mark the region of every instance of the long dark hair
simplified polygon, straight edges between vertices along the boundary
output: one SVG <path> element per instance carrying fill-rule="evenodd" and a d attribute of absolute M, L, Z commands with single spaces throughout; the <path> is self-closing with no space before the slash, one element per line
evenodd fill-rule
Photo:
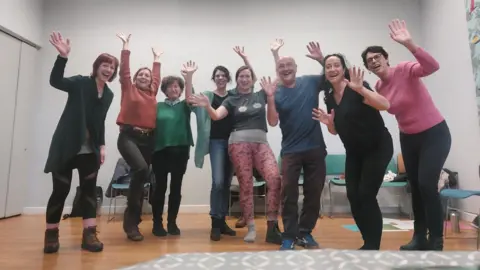
<path fill-rule="evenodd" d="M 327 60 L 331 57 L 335 57 L 339 58 L 343 69 L 344 69 L 344 77 L 348 80 L 350 80 L 350 75 L 347 66 L 345 58 L 342 54 L 336 53 L 332 54 L 330 54 L 325 57 L 324 58 L 324 69 L 323 73 L 324 75 L 320 83 L 320 90 L 324 90 L 324 100 L 326 103 L 327 97 L 333 93 L 333 91 L 331 91 L 333 87 L 331 83 L 327 80 L 326 75 L 326 69 L 325 64 Z"/>

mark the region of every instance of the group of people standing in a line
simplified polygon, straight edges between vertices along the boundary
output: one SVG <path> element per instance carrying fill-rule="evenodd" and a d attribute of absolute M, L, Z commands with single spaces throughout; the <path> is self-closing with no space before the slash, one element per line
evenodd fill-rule
<path fill-rule="evenodd" d="M 227 91 L 227 85 L 233 78 L 225 66 L 215 66 L 211 79 L 216 85 L 216 90 L 194 93 L 193 76 L 197 68 L 195 62 L 188 61 L 181 70 L 182 77 L 168 76 L 161 79 L 160 50 L 153 49 L 153 67 L 141 67 L 132 76 L 130 70 L 129 35 L 117 34 L 123 45 L 120 60 L 105 52 L 96 59 L 90 76 L 64 77 L 64 71 L 70 50 L 70 42 L 58 33 L 52 33 L 50 41 L 59 53 L 51 73 L 50 85 L 68 93 L 68 100 L 53 137 L 44 173 L 52 173 L 53 189 L 47 208 L 44 252 L 53 253 L 59 250 L 59 223 L 65 200 L 70 190 L 73 168 L 79 171 L 84 226 L 82 248 L 94 252 L 103 250 L 103 243 L 97 238 L 95 189 L 98 170 L 105 159 L 105 119 L 114 95 L 107 84 L 115 79 L 118 69 L 121 87 L 121 108 L 117 120 L 120 130 L 117 145 L 120 153 L 133 172 L 123 224 L 124 232 L 131 241 L 142 241 L 143 236 L 139 229 L 145 182 L 151 165 L 156 178 L 156 186 L 152 196 L 153 225 L 152 232 L 155 236 L 180 235 L 180 230 L 176 222 L 180 206 L 182 182 L 194 141 L 190 125 L 191 112 L 196 113 L 197 133 L 194 158 L 196 167 L 203 168 L 205 155 L 211 155 L 212 185 L 210 197 L 211 240 L 218 241 L 222 235 L 237 235 L 226 223 L 231 180 L 234 172 L 239 180 L 242 218 L 248 230 L 243 240 L 250 243 L 256 240 L 253 200 L 253 169 L 257 170 L 267 184 L 268 212 L 266 242 L 279 244 L 282 250 L 294 249 L 295 245 L 311 248 L 320 247 L 312 235 L 319 215 L 321 194 L 324 186 L 326 148 L 320 123 L 326 124 L 329 132 L 340 137 L 346 151 L 345 177 L 347 194 L 354 219 L 365 242 L 360 249 L 379 250 L 382 233 L 382 215 L 376 198 L 393 152 L 392 138 L 379 111 L 387 111 L 395 116 L 399 125 L 401 149 L 412 192 L 414 218 L 414 237 L 401 250 L 443 250 L 442 208 L 437 188 L 439 175 L 450 150 L 451 138 L 447 124 L 435 106 L 421 78 L 430 75 L 439 69 L 439 64 L 425 51 L 414 43 L 404 21 L 394 20 L 389 25 L 391 38 L 411 51 L 417 61 L 402 62 L 391 68 L 387 52 L 381 46 L 369 46 L 361 55 L 365 67 L 379 77 L 374 91 L 364 79 L 364 71 L 357 67 L 349 67 L 345 58 L 340 54 L 323 55 L 318 43 L 312 42 L 307 45 L 309 57 L 322 65 L 325 72 L 297 77 L 297 65 L 293 57 L 280 57 L 279 50 L 285 43 L 277 39 L 271 46 L 277 79 L 261 78 L 261 91 L 253 92 L 257 77 L 243 49 L 235 46 L 234 50 L 245 62 L 235 73 L 236 88 Z M 268 143 L 267 124 L 273 127 L 279 124 L 282 133 L 281 170 Z M 304 204 L 298 218 L 298 181 L 302 171 L 304 178 Z M 171 177 L 166 230 L 162 221 L 168 173 Z M 319 95 L 323 90 L 327 112 L 319 108 Z M 156 98 L 159 87 L 167 98 L 159 103 Z M 284 231 L 280 231 L 277 219 L 281 211 Z"/>

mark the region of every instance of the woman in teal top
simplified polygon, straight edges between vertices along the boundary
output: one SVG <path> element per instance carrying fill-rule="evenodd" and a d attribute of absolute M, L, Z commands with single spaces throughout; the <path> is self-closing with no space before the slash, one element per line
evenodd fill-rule
<path fill-rule="evenodd" d="M 154 139 L 154 152 L 152 158 L 152 167 L 156 180 L 156 185 L 152 197 L 153 227 L 152 233 L 157 236 L 166 236 L 167 234 L 176 235 L 180 235 L 180 230 L 177 225 L 176 221 L 181 201 L 181 190 L 183 178 L 186 171 L 187 165 L 190 155 L 190 147 L 194 146 L 192 133 L 190 123 L 190 118 L 192 110 L 185 100 L 179 100 L 185 88 L 187 93 L 192 92 L 192 84 L 191 77 L 196 68 L 195 63 L 190 62 L 183 66 L 182 74 L 185 80 L 179 77 L 173 76 L 165 77 L 162 81 L 160 89 L 167 97 L 164 102 L 157 103 L 157 112 L 156 125 Z M 165 196 L 168 177 L 169 173 L 171 177 L 168 205 L 167 230 L 163 228 L 163 210 L 165 202 Z"/>
<path fill-rule="evenodd" d="M 226 222 L 226 216 L 228 213 L 230 189 L 233 173 L 233 169 L 228 152 L 228 141 L 232 128 L 231 116 L 218 121 L 212 121 L 204 108 L 198 107 L 193 107 L 197 116 L 197 131 L 198 137 L 195 152 L 195 159 L 197 168 L 202 168 L 204 157 L 209 153 L 212 176 L 212 184 L 210 194 L 210 205 L 211 227 L 210 239 L 213 241 L 219 241 L 222 235 L 236 236 L 236 232 L 229 227 Z M 229 70 L 225 67 L 220 65 L 214 68 L 211 79 L 216 84 L 216 90 L 203 92 L 208 97 L 212 107 L 216 109 L 221 105 L 224 100 L 231 96 L 236 94 L 236 89 L 227 90 L 227 84 L 231 82 L 231 76 Z M 244 51 L 243 47 L 237 46 L 232 49 L 242 58 L 245 65 L 251 67 L 250 63 Z M 190 93 L 187 91 L 185 99 L 188 100 Z M 256 81 L 255 74 L 253 80 Z"/>

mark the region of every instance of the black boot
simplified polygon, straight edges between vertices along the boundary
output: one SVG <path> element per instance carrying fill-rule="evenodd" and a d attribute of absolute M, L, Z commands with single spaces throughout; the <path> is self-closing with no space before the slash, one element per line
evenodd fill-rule
<path fill-rule="evenodd" d="M 221 237 L 221 230 L 222 220 L 212 217 L 211 216 L 212 226 L 210 235 L 210 239 L 213 241 L 219 241 Z"/>
<path fill-rule="evenodd" d="M 425 234 L 415 233 L 414 234 L 412 240 L 408 243 L 407 244 L 400 247 L 400 250 L 413 251 L 420 251 L 427 250 L 428 248 L 428 244 L 427 239 Z"/>
<path fill-rule="evenodd" d="M 267 225 L 266 242 L 281 245 L 282 243 L 282 236 L 280 230 L 278 226 L 278 222 L 276 221 L 268 221 Z"/>
<path fill-rule="evenodd" d="M 427 246 L 427 250 L 436 251 L 443 251 L 444 245 L 444 241 L 443 237 L 435 237 L 429 236 L 428 239 Z"/>
<path fill-rule="evenodd" d="M 220 221 L 219 225 L 220 225 L 221 234 L 232 236 L 236 236 L 236 231 L 235 231 L 229 227 L 226 221 L 225 217 L 224 216 Z"/>
<path fill-rule="evenodd" d="M 163 237 L 167 236 L 167 231 L 164 229 L 162 220 L 161 219 L 159 220 L 155 220 L 153 224 L 152 233 L 154 235 L 158 237 Z"/>

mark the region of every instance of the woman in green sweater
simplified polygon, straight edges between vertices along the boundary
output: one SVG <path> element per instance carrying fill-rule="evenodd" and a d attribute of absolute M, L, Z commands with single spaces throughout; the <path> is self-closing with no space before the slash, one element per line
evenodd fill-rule
<path fill-rule="evenodd" d="M 46 225 L 44 249 L 44 253 L 56 253 L 59 249 L 59 224 L 65 201 L 70 190 L 73 168 L 78 170 L 81 193 L 80 200 L 82 211 L 84 229 L 81 248 L 93 252 L 103 251 L 103 243 L 98 240 L 96 226 L 96 187 L 98 170 L 105 159 L 105 118 L 113 99 L 113 94 L 106 82 L 112 82 L 116 76 L 119 63 L 117 58 L 109 54 L 104 53 L 97 57 L 93 64 L 93 70 L 90 76 L 84 76 L 78 75 L 70 77 L 63 77 L 70 50 L 70 41 L 62 37 L 60 33 L 53 33 L 50 38 L 50 43 L 55 47 L 59 54 L 56 60 L 50 76 L 50 86 L 67 93 L 68 97 L 65 107 L 52 139 L 44 172 L 52 173 L 53 189 L 47 205 L 46 216 Z"/>
<path fill-rule="evenodd" d="M 168 76 L 162 79 L 161 90 L 167 97 L 165 101 L 157 103 L 157 112 L 156 125 L 154 139 L 154 153 L 152 157 L 152 167 L 156 180 L 156 184 L 152 199 L 153 225 L 152 233 L 157 236 L 166 236 L 167 232 L 172 235 L 180 235 L 180 230 L 177 225 L 176 221 L 181 201 L 181 190 L 183 178 L 186 171 L 187 165 L 190 155 L 190 147 L 194 145 L 190 122 L 190 118 L 192 110 L 185 100 L 179 100 L 185 88 L 187 92 L 192 93 L 192 82 L 191 78 L 193 73 L 197 68 L 194 62 L 187 62 L 182 70 L 182 75 L 184 79 L 174 76 Z M 168 178 L 168 174 L 170 174 L 170 192 L 168 202 L 168 206 L 167 231 L 163 226 L 163 210 L 165 202 L 165 196 Z"/>

